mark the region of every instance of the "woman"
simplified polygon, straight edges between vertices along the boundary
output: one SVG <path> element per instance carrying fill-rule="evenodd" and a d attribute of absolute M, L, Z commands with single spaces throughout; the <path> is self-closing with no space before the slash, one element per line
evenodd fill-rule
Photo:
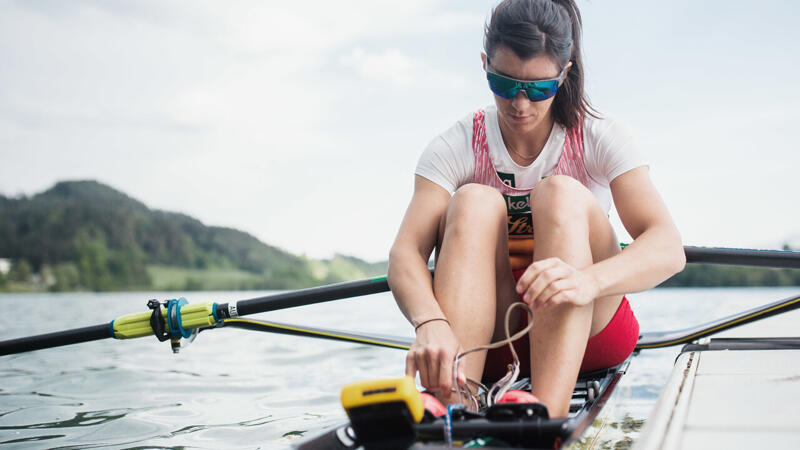
<path fill-rule="evenodd" d="M 496 7 L 486 28 L 482 61 L 496 105 L 471 114 L 430 142 L 416 169 L 414 193 L 390 254 L 389 281 L 399 306 L 417 332 L 406 360 L 407 375 L 419 373 L 421 384 L 446 404 L 454 402 L 453 363 L 458 352 L 504 338 L 503 320 L 509 304 L 521 300 L 533 308 L 533 327 L 526 342 L 521 342 L 523 369 L 530 369 L 533 394 L 548 407 L 551 417 L 565 417 L 578 372 L 616 365 L 631 353 L 638 337 L 638 325 L 623 294 L 649 289 L 682 269 L 685 262 L 680 236 L 626 128 L 593 112 L 584 95 L 580 41 L 581 17 L 574 0 L 505 0 Z M 511 358 L 499 351 L 470 353 L 459 366 L 458 382 L 503 374 Z M 623 252 L 607 217 L 612 200 L 633 241 Z M 431 279 L 426 263 L 436 247 L 435 276 Z M 519 330 L 525 325 L 526 318 L 518 313 L 510 322 Z"/>

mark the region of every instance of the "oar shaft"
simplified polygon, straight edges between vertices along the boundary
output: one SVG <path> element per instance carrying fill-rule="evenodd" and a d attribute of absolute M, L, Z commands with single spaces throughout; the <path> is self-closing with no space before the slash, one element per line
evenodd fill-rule
<path fill-rule="evenodd" d="M 800 268 L 800 252 L 787 250 L 763 250 L 745 249 L 684 246 L 685 252 L 688 263 L 718 264 L 752 266 L 779 268 Z"/>
<path fill-rule="evenodd" d="M 408 350 L 413 342 L 413 338 L 373 334 L 296 325 L 276 322 L 270 322 L 251 319 L 224 319 L 222 323 L 223 327 L 234 327 L 257 331 L 324 339 L 384 347 Z"/>
<path fill-rule="evenodd" d="M 0 355 L 6 355 L 55 347 L 109 338 L 111 338 L 111 326 L 107 323 L 98 325 L 44 334 L 3 341 L 0 342 Z"/>
<path fill-rule="evenodd" d="M 636 350 L 651 348 L 660 348 L 688 343 L 713 334 L 772 316 L 795 310 L 800 308 L 800 296 L 795 296 L 762 305 L 751 309 L 690 328 L 674 331 L 641 333 L 636 346 Z"/>
<path fill-rule="evenodd" d="M 385 292 L 390 290 L 385 276 L 329 285 L 270 295 L 262 297 L 239 301 L 235 304 L 238 316 L 242 316 L 325 302 L 353 297 Z M 230 318 L 230 304 L 218 304 L 217 313 L 218 318 Z"/>

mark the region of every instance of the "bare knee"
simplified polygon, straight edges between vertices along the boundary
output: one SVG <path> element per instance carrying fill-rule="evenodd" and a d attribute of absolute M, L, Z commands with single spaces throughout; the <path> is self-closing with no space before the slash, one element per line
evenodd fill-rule
<path fill-rule="evenodd" d="M 450 203 L 458 205 L 465 203 L 492 206 L 504 211 L 505 206 L 503 198 L 499 191 L 489 186 L 476 183 L 469 183 L 458 188 L 453 196 Z"/>
<path fill-rule="evenodd" d="M 505 226 L 506 218 L 506 211 L 505 202 L 501 194 L 492 187 L 472 183 L 460 187 L 455 193 L 449 202 L 444 216 L 445 224 L 445 230 L 479 230 L 484 231 L 488 228 L 496 228 L 500 225 Z"/>
<path fill-rule="evenodd" d="M 563 175 L 554 175 L 538 183 L 531 193 L 531 204 L 535 221 L 541 223 L 545 221 L 558 225 L 566 225 L 586 217 L 592 208 L 600 208 L 591 192 L 579 182 L 571 177 Z"/>

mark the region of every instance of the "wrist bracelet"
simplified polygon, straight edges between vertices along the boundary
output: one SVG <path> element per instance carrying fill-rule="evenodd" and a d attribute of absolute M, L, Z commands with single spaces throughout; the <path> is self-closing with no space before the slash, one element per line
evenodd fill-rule
<path fill-rule="evenodd" d="M 421 326 L 434 321 L 443 321 L 447 323 L 449 327 L 450 325 L 449 321 L 445 318 L 433 318 L 424 321 L 417 325 L 414 330 L 416 332 Z"/>

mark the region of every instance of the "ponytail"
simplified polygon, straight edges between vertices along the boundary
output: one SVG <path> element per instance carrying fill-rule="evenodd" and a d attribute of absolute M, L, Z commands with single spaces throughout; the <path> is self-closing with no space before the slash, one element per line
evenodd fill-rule
<path fill-rule="evenodd" d="M 584 71 L 581 47 L 581 34 L 582 20 L 575 0 L 504 0 L 493 10 L 489 23 L 485 26 L 484 48 L 490 59 L 496 49 L 504 45 L 524 60 L 544 53 L 563 69 L 571 60 L 572 64 L 562 85 L 555 96 L 552 107 L 553 117 L 556 122 L 568 129 L 578 126 L 584 116 L 589 115 L 597 117 L 597 113 L 590 104 L 584 92 Z"/>

